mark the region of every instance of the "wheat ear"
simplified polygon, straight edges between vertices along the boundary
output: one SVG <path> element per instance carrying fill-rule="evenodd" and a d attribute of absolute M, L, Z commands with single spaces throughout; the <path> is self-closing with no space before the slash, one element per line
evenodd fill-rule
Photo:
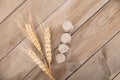
<path fill-rule="evenodd" d="M 51 46 L 51 38 L 50 27 L 47 26 L 45 29 L 44 34 L 44 43 L 46 56 L 49 66 L 51 72 L 51 65 L 52 59 Z"/>
<path fill-rule="evenodd" d="M 27 33 L 29 37 L 33 43 L 35 47 L 36 47 L 38 51 L 41 51 L 41 47 L 38 39 L 37 38 L 37 37 L 31 26 L 31 25 L 26 24 L 25 26 L 26 30 Z"/>

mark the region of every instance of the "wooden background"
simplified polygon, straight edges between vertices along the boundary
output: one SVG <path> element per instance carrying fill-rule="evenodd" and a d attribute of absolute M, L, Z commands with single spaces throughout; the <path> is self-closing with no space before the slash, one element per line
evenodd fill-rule
<path fill-rule="evenodd" d="M 53 35 L 54 36 L 52 41 L 53 45 L 53 60 L 54 60 L 52 64 L 53 72 L 54 77 L 58 80 L 120 80 L 120 0 L 0 0 L 0 80 L 47 80 L 49 79 L 37 66 L 30 58 L 27 54 L 27 51 L 25 47 L 31 47 L 28 40 L 22 33 L 19 29 L 18 26 L 15 21 L 14 18 L 19 19 L 19 14 L 26 15 L 27 13 L 28 8 L 36 15 L 40 17 L 41 19 L 38 23 L 52 22 L 50 23 L 54 22 L 51 27 L 56 31 Z M 65 63 L 57 64 L 55 60 L 55 55 L 59 53 L 58 52 L 57 48 L 60 43 L 59 39 L 61 35 L 63 32 L 62 27 L 61 29 L 62 24 L 65 20 L 69 20 L 73 23 L 74 27 L 74 29 L 72 33 L 72 41 L 70 45 L 70 49 L 66 55 L 66 59 Z M 38 33 L 39 33 L 40 28 L 36 22 L 35 24 L 35 28 Z"/>

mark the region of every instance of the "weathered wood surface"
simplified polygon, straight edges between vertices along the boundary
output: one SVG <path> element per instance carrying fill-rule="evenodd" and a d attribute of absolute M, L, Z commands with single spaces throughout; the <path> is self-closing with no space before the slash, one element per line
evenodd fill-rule
<path fill-rule="evenodd" d="M 116 74 L 120 71 L 120 48 L 119 50 L 120 46 L 120 42 L 119 44 L 120 38 L 120 33 L 118 33 L 117 36 L 116 36 L 107 44 L 100 50 L 85 64 L 75 73 L 74 72 L 73 76 L 72 76 L 67 80 L 74 80 L 72 79 L 77 80 L 112 80 L 112 79 L 115 75 Z"/>
<path fill-rule="evenodd" d="M 9 0 L 0 0 L 0 23 L 2 23 L 6 18 L 10 16 L 10 14 L 11 14 L 25 2 L 27 0 L 11 0 L 13 1 Z"/>
<path fill-rule="evenodd" d="M 0 80 L 48 80 L 48 76 L 46 76 L 38 67 L 37 68 L 35 63 L 33 63 L 27 54 L 27 48 L 31 48 L 31 44 L 20 31 L 16 22 L 12 19 L 15 18 L 19 19 L 19 15 L 18 14 L 26 15 L 26 10 L 29 8 L 33 13 L 41 18 L 40 24 L 42 22 L 45 23 L 49 22 L 55 24 L 51 24 L 52 28 L 54 32 L 52 40 L 53 48 L 52 46 L 54 57 L 53 55 L 53 60 L 54 60 L 52 64 L 53 68 L 53 74 L 56 79 L 57 80 L 78 80 L 82 79 L 87 80 L 104 80 L 104 79 L 108 80 L 112 78 L 120 71 L 119 68 L 120 67 L 118 55 L 119 55 L 119 44 L 117 44 L 119 40 L 119 35 L 116 36 L 115 35 L 119 32 L 120 28 L 120 1 L 118 0 L 48 0 L 50 1 L 44 0 L 28 0 L 17 9 L 16 8 L 12 9 L 11 8 L 12 15 L 9 11 L 9 14 L 5 16 L 11 15 L 6 20 L 0 24 L 0 76 Z M 65 62 L 61 64 L 57 64 L 55 60 L 55 57 L 58 52 L 57 47 L 60 42 L 59 40 L 61 35 L 63 32 L 62 28 L 61 30 L 62 23 L 66 20 L 71 20 L 74 26 L 74 29 L 72 33 L 72 42 L 70 45 L 70 49 L 68 53 L 66 55 L 67 59 Z M 39 34 L 40 28 L 37 22 L 35 22 L 35 26 L 33 26 L 38 28 L 36 29 Z M 107 46 L 107 51 L 103 55 L 104 49 L 103 45 L 107 45 L 105 46 L 105 52 Z M 74 72 L 77 68 L 79 70 L 72 75 L 69 75 Z M 112 54 L 115 49 L 115 56 Z M 90 73 L 96 72 L 96 75 Z M 114 36 L 116 37 L 112 40 L 113 36 Z M 113 48 L 109 46 L 114 45 Z M 110 40 L 112 42 L 108 43 Z M 96 51 L 101 50 L 98 52 Z M 115 67 L 113 65 L 114 63 Z M 103 47 L 102 49 L 100 48 Z"/>
<path fill-rule="evenodd" d="M 71 44 L 72 48 L 71 49 L 68 53 L 69 53 L 68 56 L 68 60 L 64 63 L 63 64 L 59 64 L 53 63 L 53 71 L 57 80 L 63 80 L 69 75 L 78 67 L 80 66 L 80 64 L 84 63 L 86 59 L 88 59 L 93 53 L 94 52 L 98 49 L 100 48 L 100 46 L 104 45 L 107 40 L 109 40 L 112 36 L 118 32 L 120 27 L 119 27 L 115 25 L 108 28 L 109 25 L 108 24 L 112 22 L 107 23 L 106 26 L 103 26 L 104 24 L 114 18 L 110 18 L 117 12 L 118 12 L 119 8 L 120 5 L 118 5 L 119 3 L 118 2 L 120 1 L 115 2 L 117 1 L 112 1 L 104 8 L 98 13 L 100 14 L 95 14 L 97 15 L 84 26 L 75 32 L 75 34 L 73 34 L 73 40 Z M 28 80 L 31 79 L 33 79 L 37 77 L 38 76 L 39 78 L 38 79 L 42 76 L 39 76 L 40 72 L 38 68 L 36 68 L 36 71 L 38 72 L 32 71 L 34 72 L 30 74 Z M 87 47 L 91 47 L 91 48 L 91 49 L 86 50 Z M 96 46 L 93 42 L 92 44 L 92 40 L 94 42 L 96 42 Z M 58 53 L 57 49 L 54 54 Z M 71 58 L 69 58 L 69 54 L 71 55 L 72 54 Z M 38 74 L 34 76 L 36 77 L 31 76 L 35 74 L 36 74 Z M 101 42 L 97 43 L 97 39 L 99 41 Z M 115 22 L 115 24 L 119 22 L 119 19 L 118 22 Z M 116 16 L 114 17 L 116 17 L 120 16 L 118 15 Z M 93 37 L 91 40 L 90 37 Z M 94 46 L 92 47 L 90 46 Z M 83 55 L 82 53 L 83 53 L 84 53 Z M 81 57 L 81 53 L 82 55 Z M 99 37 L 100 36 L 102 37 Z"/>

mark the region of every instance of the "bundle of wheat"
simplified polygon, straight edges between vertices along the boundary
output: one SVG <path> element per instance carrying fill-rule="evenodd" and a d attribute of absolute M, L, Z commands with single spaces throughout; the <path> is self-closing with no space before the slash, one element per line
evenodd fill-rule
<path fill-rule="evenodd" d="M 44 49 L 46 54 L 45 55 L 43 54 L 41 46 L 39 41 L 37 37 L 35 32 L 33 30 L 31 26 L 32 25 L 26 24 L 25 23 L 26 32 L 31 41 L 35 47 L 40 53 L 42 57 L 40 60 L 39 58 L 35 53 L 34 51 L 30 50 L 29 53 L 30 56 L 39 67 L 40 69 L 41 67 L 42 71 L 44 71 L 50 78 L 50 80 L 56 80 L 52 77 L 51 68 L 52 57 L 51 46 L 51 40 L 50 27 L 46 27 L 44 33 L 43 32 L 44 36 L 44 47 L 45 45 Z"/>
<path fill-rule="evenodd" d="M 31 24 L 27 23 L 23 24 L 25 25 L 24 29 L 23 27 L 21 28 L 23 32 L 27 35 L 27 38 L 31 41 L 33 45 L 40 54 L 42 56 L 38 57 L 35 52 L 36 51 L 34 51 L 30 49 L 29 48 L 28 54 L 29 52 L 29 55 L 32 59 L 38 66 L 38 67 L 50 77 L 50 80 L 55 80 L 53 76 L 52 77 L 51 66 L 52 58 L 52 54 L 51 50 L 52 52 L 51 47 L 51 31 L 49 26 L 47 24 L 47 27 L 45 27 L 43 32 L 44 36 L 44 48 L 42 48 L 39 40 Z M 43 54 L 43 52 L 45 49 L 45 54 Z M 31 17 L 29 18 L 30 20 L 31 23 Z M 43 25 L 42 27 L 44 27 Z"/>

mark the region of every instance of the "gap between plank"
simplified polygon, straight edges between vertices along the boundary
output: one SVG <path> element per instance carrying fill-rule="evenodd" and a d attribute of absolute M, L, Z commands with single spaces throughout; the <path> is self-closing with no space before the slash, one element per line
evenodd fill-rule
<path fill-rule="evenodd" d="M 115 76 L 110 79 L 113 80 L 119 75 L 120 75 L 120 72 L 118 72 Z"/>
<path fill-rule="evenodd" d="M 25 0 L 20 4 L 11 12 L 0 22 L 1 25 L 4 21 L 6 21 L 7 18 L 11 16 L 14 12 L 24 4 L 27 0 Z"/>

